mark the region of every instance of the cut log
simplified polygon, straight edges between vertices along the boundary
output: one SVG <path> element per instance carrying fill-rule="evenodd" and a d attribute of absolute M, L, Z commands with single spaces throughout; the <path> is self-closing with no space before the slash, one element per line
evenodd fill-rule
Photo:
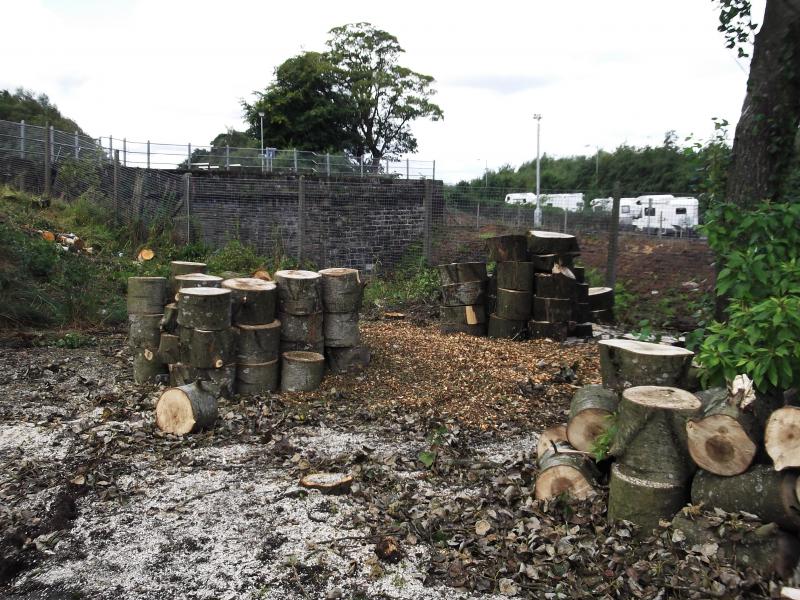
<path fill-rule="evenodd" d="M 127 310 L 129 314 L 162 314 L 164 311 L 164 306 L 166 299 L 167 280 L 163 277 L 130 277 L 128 280 L 127 303 Z"/>
<path fill-rule="evenodd" d="M 533 292 L 534 286 L 534 270 L 533 263 L 529 262 L 504 262 L 497 264 L 496 271 L 497 287 L 504 289 Z"/>
<path fill-rule="evenodd" d="M 610 454 L 618 458 L 618 462 L 634 473 L 649 479 L 684 485 L 694 473 L 696 467 L 689 457 L 686 439 L 686 421 L 697 414 L 701 407 L 700 401 L 692 394 L 681 389 L 659 386 L 639 386 L 627 389 L 623 392 L 618 409 L 616 434 L 610 449 Z"/>
<path fill-rule="evenodd" d="M 531 255 L 529 259 L 536 273 L 551 273 L 553 269 L 558 263 L 558 256 L 555 254 L 545 254 L 543 255 Z"/>
<path fill-rule="evenodd" d="M 211 331 L 228 329 L 231 325 L 231 294 L 230 290 L 218 288 L 202 287 L 182 289 L 178 295 L 178 315 L 177 322 L 181 327 Z"/>
<path fill-rule="evenodd" d="M 572 266 L 571 269 L 576 280 L 580 284 L 586 284 L 585 277 L 585 266 Z M 588 295 L 588 288 L 587 293 Z"/>
<path fill-rule="evenodd" d="M 683 533 L 685 546 L 689 548 L 697 545 L 712 544 L 717 545 L 716 560 L 731 561 L 741 569 L 751 568 L 767 577 L 775 575 L 785 578 L 791 575 L 800 558 L 800 539 L 782 530 L 774 522 L 767 525 L 743 523 L 733 528 L 720 526 L 718 519 L 711 519 L 703 515 L 688 517 L 681 510 L 672 521 L 672 528 Z M 735 532 L 735 537 L 729 535 Z"/>
<path fill-rule="evenodd" d="M 322 299 L 325 313 L 347 313 L 358 312 L 361 307 L 365 284 L 361 279 L 358 269 L 342 268 L 330 268 L 319 271 L 321 277 Z"/>
<path fill-rule="evenodd" d="M 191 365 L 198 369 L 217 369 L 234 362 L 235 356 L 234 329 L 212 330 L 212 331 L 182 327 L 179 333 L 180 362 Z"/>
<path fill-rule="evenodd" d="M 570 271 L 566 269 L 565 270 L 549 274 L 541 273 L 537 273 L 535 277 L 535 287 L 537 296 L 545 298 L 572 299 L 576 296 L 576 282 Z"/>
<path fill-rule="evenodd" d="M 321 472 L 304 476 L 300 481 L 300 485 L 306 488 L 319 490 L 324 494 L 343 494 L 349 492 L 352 486 L 353 478 L 349 475 L 344 475 L 336 473 L 329 473 Z"/>
<path fill-rule="evenodd" d="M 610 423 L 610 417 L 616 411 L 619 400 L 616 393 L 599 385 L 586 385 L 577 390 L 572 399 L 570 409 L 569 423 L 567 429 L 567 437 L 571 445 L 575 448 L 582 451 L 591 452 L 597 438 L 608 430 Z"/>
<path fill-rule="evenodd" d="M 502 339 L 514 339 L 521 340 L 527 337 L 527 320 L 511 320 L 502 318 L 493 313 L 489 318 L 488 327 L 488 337 Z"/>
<path fill-rule="evenodd" d="M 326 347 L 354 347 L 358 345 L 360 340 L 359 327 L 359 315 L 357 311 L 353 313 L 324 313 L 324 341 Z"/>
<path fill-rule="evenodd" d="M 642 477 L 623 465 L 616 463 L 612 465 L 609 486 L 608 513 L 609 521 L 624 520 L 629 521 L 640 527 L 639 535 L 646 535 L 659 526 L 659 520 L 670 520 L 688 502 L 689 490 L 685 484 Z"/>
<path fill-rule="evenodd" d="M 288 341 L 281 339 L 279 351 L 281 355 L 286 352 L 292 352 L 296 351 L 307 352 L 312 352 L 320 354 L 324 354 L 324 341 L 312 342 L 314 343 Z"/>
<path fill-rule="evenodd" d="M 601 375 L 604 386 L 619 391 L 629 387 L 644 385 L 657 385 L 684 388 L 694 352 L 685 349 L 664 344 L 657 344 L 632 340 L 614 339 L 599 341 Z"/>
<path fill-rule="evenodd" d="M 691 496 L 693 505 L 702 503 L 708 507 L 716 507 L 728 512 L 743 511 L 754 515 L 764 522 L 775 522 L 786 530 L 795 532 L 800 530 L 800 504 L 798 500 L 796 487 L 798 483 L 797 472 L 776 472 L 771 466 L 756 464 L 743 474 L 728 477 L 715 475 L 702 470 L 697 472 L 691 485 Z"/>
<path fill-rule="evenodd" d="M 322 312 L 321 283 L 322 276 L 318 273 L 305 270 L 282 270 L 274 273 L 278 288 L 278 294 L 279 312 L 295 315 L 308 315 Z"/>
<path fill-rule="evenodd" d="M 133 366 L 134 382 L 137 384 L 154 383 L 159 375 L 167 373 L 167 368 L 160 359 L 156 351 L 152 351 L 148 349 L 139 349 L 134 352 Z"/>
<path fill-rule="evenodd" d="M 575 337 L 584 338 L 589 338 L 593 337 L 593 327 L 591 322 L 587 322 L 583 323 L 578 322 L 578 323 L 573 324 L 569 330 L 569 334 Z"/>
<path fill-rule="evenodd" d="M 441 306 L 441 321 L 446 324 L 469 325 L 484 324 L 486 320 L 485 310 L 483 305 L 473 305 L 469 306 L 455 306 L 453 307 Z"/>
<path fill-rule="evenodd" d="M 178 304 L 174 302 L 164 306 L 164 313 L 160 323 L 160 327 L 161 331 L 172 334 L 176 333 L 178 328 L 177 318 L 178 314 Z"/>
<path fill-rule="evenodd" d="M 537 457 L 541 457 L 548 453 L 557 451 L 558 445 L 568 444 L 567 435 L 567 424 L 561 424 L 548 428 L 541 433 L 537 442 Z"/>
<path fill-rule="evenodd" d="M 442 304 L 446 306 L 457 306 L 481 304 L 485 303 L 486 293 L 486 281 L 474 281 L 472 282 L 458 283 L 446 285 L 441 287 L 442 297 Z"/>
<path fill-rule="evenodd" d="M 132 314 L 128 316 L 129 322 L 129 329 L 128 344 L 130 348 L 137 349 L 147 349 L 157 353 L 160 342 L 160 326 L 163 314 Z"/>
<path fill-rule="evenodd" d="M 458 263 L 442 264 L 437 267 L 439 271 L 442 286 L 457 283 L 464 283 L 472 281 L 485 281 L 487 277 L 486 263 L 480 262 L 468 262 L 466 263 Z"/>
<path fill-rule="evenodd" d="M 566 340 L 568 336 L 568 324 L 565 322 L 559 322 L 553 323 L 546 321 L 529 320 L 528 325 L 528 331 L 530 339 L 541 339 L 545 338 L 560 342 Z"/>
<path fill-rule="evenodd" d="M 532 295 L 530 291 L 521 291 L 498 288 L 495 311 L 498 317 L 509 320 L 524 321 L 529 319 L 531 315 L 531 305 Z"/>
<path fill-rule="evenodd" d="M 279 362 L 277 359 L 269 362 L 258 364 L 238 364 L 236 375 L 236 391 L 240 394 L 258 394 L 277 390 L 278 386 L 280 370 Z"/>
<path fill-rule="evenodd" d="M 615 321 L 614 312 L 611 310 L 595 310 L 590 312 L 590 318 L 591 322 L 600 324 L 613 325 Z"/>
<path fill-rule="evenodd" d="M 173 297 L 177 294 L 179 287 L 175 280 L 176 276 L 192 273 L 207 273 L 207 266 L 205 263 L 182 261 L 172 261 L 170 264 L 170 277 L 169 288 L 170 296 Z"/>
<path fill-rule="evenodd" d="M 282 356 L 281 377 L 281 390 L 290 392 L 307 391 L 315 390 L 320 384 L 324 374 L 325 364 L 324 355 L 314 352 L 284 352 Z"/>
<path fill-rule="evenodd" d="M 163 432 L 179 435 L 196 432 L 213 426 L 218 416 L 217 400 L 214 393 L 201 383 L 194 383 L 187 385 L 170 388 L 164 391 L 159 398 L 156 405 L 156 424 Z"/>
<path fill-rule="evenodd" d="M 277 360 L 279 356 L 281 325 L 280 320 L 275 320 L 271 323 L 260 325 L 240 325 L 235 328 L 236 340 L 236 363 L 257 364 L 271 362 Z"/>
<path fill-rule="evenodd" d="M 177 294 L 182 289 L 200 288 L 204 287 L 213 288 L 220 288 L 224 278 L 203 273 L 190 273 L 177 276 L 173 278 L 173 282 L 177 289 L 175 298 L 177 299 Z"/>
<path fill-rule="evenodd" d="M 281 326 L 281 340 L 291 342 L 300 342 L 308 344 L 315 344 L 324 340 L 324 317 L 322 312 L 303 315 L 296 315 L 285 313 L 280 313 L 279 318 Z"/>
<path fill-rule="evenodd" d="M 183 363 L 169 364 L 170 385 L 177 387 L 198 382 L 202 382 L 204 386 L 218 396 L 229 398 L 234 394 L 234 384 L 236 373 L 236 364 L 230 364 L 218 369 L 199 369 Z"/>
<path fill-rule="evenodd" d="M 722 387 L 696 394 L 703 407 L 701 416 L 689 420 L 686 425 L 689 452 L 697 466 L 716 475 L 731 476 L 740 474 L 746 471 L 752 463 L 755 457 L 760 436 L 756 435 L 756 425 L 752 413 L 744 413 L 739 407 L 730 404 L 728 391 Z"/>
<path fill-rule="evenodd" d="M 162 332 L 160 336 L 160 343 L 158 349 L 158 355 L 161 361 L 165 364 L 172 364 L 180 362 L 180 352 L 179 337 L 176 335 Z"/>
<path fill-rule="evenodd" d="M 540 471 L 536 479 L 534 493 L 536 500 L 544 500 L 556 497 L 562 494 L 567 494 L 576 499 L 586 499 L 594 493 L 594 483 L 598 477 L 598 473 L 593 461 L 587 455 L 580 453 L 547 452 L 538 458 L 538 462 Z"/>
<path fill-rule="evenodd" d="M 578 303 L 573 304 L 573 320 L 579 323 L 587 323 L 591 324 L 593 317 L 589 307 L 589 304 L 587 303 L 578 302 Z"/>
<path fill-rule="evenodd" d="M 271 276 L 267 270 L 263 269 L 257 269 L 252 275 L 253 278 L 255 278 L 270 282 L 274 281 Z"/>
<path fill-rule="evenodd" d="M 767 453 L 773 461 L 775 470 L 780 471 L 787 467 L 800 467 L 800 408 L 792 406 L 787 406 L 774 411 L 767 422 L 764 437 L 764 443 Z"/>
<path fill-rule="evenodd" d="M 155 253 L 152 249 L 146 248 L 142 248 L 139 252 L 137 256 L 137 262 L 145 262 L 151 260 L 155 257 Z"/>
<path fill-rule="evenodd" d="M 614 292 L 612 288 L 606 287 L 590 287 L 588 290 L 588 302 L 592 311 L 607 310 L 611 311 L 614 307 Z"/>
<path fill-rule="evenodd" d="M 485 241 L 489 261 L 493 261 L 499 263 L 510 261 L 527 261 L 527 240 L 525 235 L 503 235 L 487 238 Z"/>
<path fill-rule="evenodd" d="M 275 319 L 277 300 L 277 287 L 274 283 L 255 278 L 235 278 L 222 281 L 222 288 L 231 290 L 232 314 L 232 324 L 237 325 L 260 325 L 272 323 Z"/>
<path fill-rule="evenodd" d="M 560 255 L 566 255 L 580 252 L 578 244 L 577 238 L 573 235 L 549 231 L 529 231 L 527 235 L 528 250 L 531 255 L 547 255 L 551 254 Z"/>
<path fill-rule="evenodd" d="M 544 321 L 554 323 L 565 323 L 571 320 L 572 312 L 572 303 L 570 299 L 542 297 L 537 295 L 533 299 L 533 319 L 536 321 Z"/>
<path fill-rule="evenodd" d="M 360 372 L 367 368 L 371 359 L 371 353 L 368 347 L 364 346 L 355 346 L 357 347 L 341 348 L 325 347 L 325 354 L 330 371 L 335 374 L 356 373 Z"/>
<path fill-rule="evenodd" d="M 589 300 L 589 285 L 585 283 L 580 283 L 576 281 L 574 287 L 574 291 L 573 298 L 576 303 L 584 303 L 588 304 Z"/>

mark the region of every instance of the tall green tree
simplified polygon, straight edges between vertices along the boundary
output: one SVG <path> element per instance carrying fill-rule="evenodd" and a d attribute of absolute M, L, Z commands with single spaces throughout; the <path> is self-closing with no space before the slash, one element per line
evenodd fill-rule
<path fill-rule="evenodd" d="M 49 123 L 56 129 L 68 132 L 78 131 L 80 133 L 84 133 L 76 122 L 62 115 L 57 106 L 52 103 L 46 94 L 37 94 L 29 90 L 18 88 L 14 93 L 4 90 L 0 91 L 0 119 L 18 122 L 23 120 L 29 124 L 43 126 Z"/>

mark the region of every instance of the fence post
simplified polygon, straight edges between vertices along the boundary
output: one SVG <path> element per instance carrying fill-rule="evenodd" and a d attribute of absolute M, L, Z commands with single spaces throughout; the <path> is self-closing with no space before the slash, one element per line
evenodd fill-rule
<path fill-rule="evenodd" d="M 429 266 L 433 264 L 432 249 L 432 227 L 433 181 L 425 179 L 424 184 L 423 209 L 424 220 L 423 223 L 423 250 L 425 262 Z"/>
<path fill-rule="evenodd" d="M 108 159 L 113 161 L 114 157 L 113 146 L 113 136 L 109 135 L 109 155 Z"/>
<path fill-rule="evenodd" d="M 188 144 L 187 145 L 187 168 L 190 172 L 192 166 L 191 159 L 192 150 L 191 147 L 191 143 L 190 143 Z"/>
<path fill-rule="evenodd" d="M 229 145 L 226 145 L 225 160 L 225 164 L 226 170 L 230 170 L 230 149 Z"/>
<path fill-rule="evenodd" d="M 148 139 L 147 144 L 147 169 L 150 169 L 150 151 L 151 153 L 150 146 L 150 142 Z"/>
<path fill-rule="evenodd" d="M 190 207 L 191 203 L 191 173 L 187 173 L 185 176 L 185 190 L 186 212 L 186 241 L 187 245 L 191 243 L 191 227 L 190 223 L 191 213 Z"/>
<path fill-rule="evenodd" d="M 97 141 L 97 145 L 99 149 L 97 153 L 98 162 L 98 166 L 102 165 L 103 150 L 102 143 L 102 136 L 100 136 Z"/>
<path fill-rule="evenodd" d="M 435 180 L 436 176 L 436 162 L 434 159 L 432 162 L 432 179 Z"/>
<path fill-rule="evenodd" d="M 305 183 L 304 176 L 300 175 L 298 183 L 298 248 L 297 253 L 298 259 L 298 263 L 301 263 L 304 257 L 305 233 Z"/>
<path fill-rule="evenodd" d="M 297 149 L 293 149 L 293 157 L 294 169 L 295 173 L 298 173 L 298 156 Z"/>
<path fill-rule="evenodd" d="M 476 230 L 480 232 L 480 202 L 477 203 L 476 220 Z"/>
<path fill-rule="evenodd" d="M 663 236 L 662 235 L 663 227 L 663 207 L 659 215 L 659 237 Z"/>
<path fill-rule="evenodd" d="M 113 157 L 113 176 L 112 187 L 113 201 L 115 212 L 115 220 L 119 223 L 120 209 L 119 203 L 118 184 L 119 178 L 118 174 L 119 156 L 119 150 L 114 150 Z"/>
<path fill-rule="evenodd" d="M 363 154 L 359 156 L 360 174 L 361 177 L 363 177 L 364 173 L 363 166 Z"/>
<path fill-rule="evenodd" d="M 51 142 L 49 134 L 49 123 L 46 127 L 44 134 L 44 196 L 49 197 L 51 193 Z"/>
<path fill-rule="evenodd" d="M 328 177 L 330 178 L 331 174 L 331 172 L 330 153 L 326 153 L 326 172 Z"/>
<path fill-rule="evenodd" d="M 79 157 L 80 148 L 79 143 L 79 134 L 77 130 L 74 133 L 74 158 L 77 160 Z"/>
<path fill-rule="evenodd" d="M 406 162 L 406 178 L 407 180 L 410 179 L 410 167 L 409 160 L 407 157 Z"/>
<path fill-rule="evenodd" d="M 26 150 L 25 146 L 26 136 L 26 132 L 25 121 L 21 119 L 20 126 L 20 158 L 25 160 L 25 154 Z"/>
<path fill-rule="evenodd" d="M 386 175 L 388 176 L 390 173 L 390 165 L 388 157 L 386 160 Z"/>
<path fill-rule="evenodd" d="M 127 149 L 126 138 L 123 138 L 123 166 L 127 166 Z"/>
<path fill-rule="evenodd" d="M 621 195 L 619 182 L 615 182 L 613 190 L 613 198 L 607 256 L 607 264 L 605 278 L 605 283 L 607 287 L 614 288 L 616 282 L 619 227 L 620 199 Z"/>
<path fill-rule="evenodd" d="M 55 154 L 54 126 L 50 125 L 49 128 L 50 147 L 51 159 L 52 162 L 55 162 Z"/>
<path fill-rule="evenodd" d="M 564 211 L 564 220 L 563 231 L 566 235 L 567 232 L 568 214 L 568 212 L 569 212 L 567 208 L 565 208 Z"/>

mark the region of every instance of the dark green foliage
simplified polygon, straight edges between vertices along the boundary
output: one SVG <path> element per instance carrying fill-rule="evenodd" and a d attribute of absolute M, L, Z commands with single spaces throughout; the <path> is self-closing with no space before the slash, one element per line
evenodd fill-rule
<path fill-rule="evenodd" d="M 13 93 L 6 90 L 0 91 L 0 119 L 17 122 L 23 120 L 28 124 L 42 126 L 49 124 L 56 129 L 68 132 L 76 131 L 83 133 L 82 129 L 72 120 L 63 116 L 55 105 L 51 103 L 47 95 L 43 94 L 35 95 L 32 91 L 19 88 Z"/>

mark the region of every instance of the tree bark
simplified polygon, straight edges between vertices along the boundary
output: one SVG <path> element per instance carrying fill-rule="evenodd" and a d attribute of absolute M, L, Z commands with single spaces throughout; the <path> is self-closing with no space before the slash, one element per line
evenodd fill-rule
<path fill-rule="evenodd" d="M 290 392 L 305 391 L 312 391 L 319 387 L 324 374 L 325 364 L 324 356 L 314 352 L 285 352 L 282 357 L 281 376 L 281 390 Z"/>
<path fill-rule="evenodd" d="M 329 313 L 351 313 L 360 311 L 365 283 L 361 281 L 358 269 L 340 268 L 330 268 L 319 271 L 322 277 L 321 281 L 322 297 L 324 312 Z"/>
<path fill-rule="evenodd" d="M 129 331 L 128 344 L 131 349 L 147 349 L 157 353 L 160 342 L 160 326 L 163 314 L 131 314 L 129 317 Z"/>
<path fill-rule="evenodd" d="M 301 270 L 283 270 L 274 273 L 278 288 L 278 296 L 279 312 L 295 315 L 308 315 L 322 312 L 321 282 L 322 276 L 316 272 Z"/>
<path fill-rule="evenodd" d="M 546 231 L 529 231 L 527 235 L 528 250 L 531 255 L 546 255 L 553 254 L 561 256 L 578 254 L 580 250 L 578 244 L 577 238 L 573 235 L 556 232 Z"/>
<path fill-rule="evenodd" d="M 535 288 L 537 297 L 550 298 L 567 299 L 572 300 L 575 296 L 575 289 L 576 283 L 575 279 L 564 272 L 547 274 L 537 273 L 535 280 Z"/>
<path fill-rule="evenodd" d="M 610 521 L 621 520 L 630 521 L 640 527 L 639 536 L 648 535 L 653 529 L 659 526 L 659 520 L 670 520 L 688 501 L 689 491 L 685 484 L 671 481 L 663 481 L 656 478 L 645 478 L 620 463 L 612 464 L 609 486 L 608 517 Z"/>
<path fill-rule="evenodd" d="M 495 314 L 489 316 L 488 329 L 488 337 L 492 338 L 521 340 L 527 337 L 527 320 L 511 320 L 502 318 Z"/>
<path fill-rule="evenodd" d="M 166 298 L 166 292 L 167 280 L 163 277 L 128 277 L 127 304 L 127 310 L 129 314 L 160 314 L 164 312 L 164 306 Z"/>
<path fill-rule="evenodd" d="M 458 283 L 464 283 L 474 281 L 486 281 L 487 277 L 486 263 L 480 262 L 469 262 L 467 263 L 458 263 L 442 264 L 437 267 L 439 272 L 442 286 Z"/>
<path fill-rule="evenodd" d="M 180 353 L 179 336 L 162 332 L 160 336 L 160 341 L 158 351 L 159 359 L 165 364 L 172 364 L 180 362 Z"/>
<path fill-rule="evenodd" d="M 496 315 L 502 319 L 517 321 L 526 321 L 531 315 L 531 305 L 532 295 L 530 291 L 521 291 L 498 288 L 495 310 Z"/>
<path fill-rule="evenodd" d="M 237 325 L 262 325 L 272 323 L 275 319 L 277 300 L 277 287 L 274 283 L 255 278 L 233 278 L 222 281 L 222 287 L 231 290 L 232 312 L 232 324 Z"/>
<path fill-rule="evenodd" d="M 170 280 L 169 285 L 170 297 L 174 298 L 179 288 L 175 279 L 176 276 L 192 273 L 207 273 L 207 266 L 205 263 L 182 261 L 172 261 L 170 264 Z"/>
<path fill-rule="evenodd" d="M 608 430 L 611 416 L 617 409 L 619 399 L 616 393 L 599 385 L 586 385 L 576 391 L 571 402 L 567 436 L 570 444 L 578 450 L 591 452 L 597 438 Z"/>
<path fill-rule="evenodd" d="M 279 318 L 281 329 L 281 340 L 291 342 L 300 342 L 308 344 L 315 344 L 324 341 L 324 318 L 323 313 L 318 312 L 313 314 L 301 315 L 297 315 L 285 313 L 280 313 Z"/>
<path fill-rule="evenodd" d="M 278 359 L 280 345 L 281 323 L 278 319 L 271 323 L 262 325 L 240 325 L 235 328 L 236 338 L 236 363 L 257 364 L 270 362 Z"/>
<path fill-rule="evenodd" d="M 567 433 L 567 424 L 561 424 L 548 428 L 541 433 L 537 442 L 537 459 L 543 456 L 547 453 L 556 451 L 559 445 L 568 444 Z"/>
<path fill-rule="evenodd" d="M 345 348 L 325 347 L 325 354 L 330 371 L 335 374 L 356 373 L 360 372 L 367 368 L 371 359 L 371 353 L 368 347 L 364 346 L 358 346 Z"/>
<path fill-rule="evenodd" d="M 598 476 L 598 472 L 591 458 L 582 453 L 563 453 L 556 451 L 551 451 L 539 457 L 538 462 L 540 471 L 536 479 L 534 495 L 537 500 L 550 499 L 565 493 L 576 499 L 585 499 L 594 493 L 594 484 Z"/>
<path fill-rule="evenodd" d="M 528 323 L 528 330 L 530 338 L 535 339 L 547 338 L 554 341 L 563 342 L 568 336 L 568 324 L 565 322 L 552 322 L 546 321 L 530 320 Z"/>
<path fill-rule="evenodd" d="M 529 262 L 503 262 L 497 264 L 496 271 L 497 283 L 497 287 L 512 290 L 533 292 L 534 288 L 534 272 L 533 263 Z"/>
<path fill-rule="evenodd" d="M 274 391 L 278 389 L 280 368 L 279 361 L 276 359 L 268 362 L 257 364 L 238 364 L 236 374 L 236 391 L 240 394 L 257 394 L 269 391 Z"/>
<path fill-rule="evenodd" d="M 222 277 L 211 275 L 204 273 L 190 273 L 176 276 L 172 279 L 178 292 L 182 289 L 199 288 L 203 287 L 214 288 L 220 288 L 223 281 Z"/>
<path fill-rule="evenodd" d="M 179 336 L 180 362 L 189 364 L 198 369 L 217 369 L 234 362 L 235 353 L 234 332 L 231 328 L 211 331 L 186 328 L 180 328 Z"/>
<path fill-rule="evenodd" d="M 499 263 L 510 261 L 527 261 L 527 241 L 525 235 L 504 235 L 492 237 L 486 239 L 486 246 L 489 260 Z"/>
<path fill-rule="evenodd" d="M 134 354 L 133 366 L 134 382 L 138 384 L 152 383 L 156 381 L 157 376 L 167 373 L 167 368 L 161 360 L 157 352 L 147 349 L 137 349 Z"/>
<path fill-rule="evenodd" d="M 312 352 L 324 355 L 324 341 L 322 340 L 315 342 L 291 341 L 281 339 L 280 344 L 280 354 L 297 351 L 304 352 Z"/>
<path fill-rule="evenodd" d="M 195 432 L 212 426 L 218 417 L 217 400 L 215 394 L 200 382 L 168 389 L 162 393 L 156 405 L 156 424 L 164 432 L 179 435 Z"/>
<path fill-rule="evenodd" d="M 587 301 L 591 311 L 608 310 L 613 310 L 614 306 L 614 292 L 612 288 L 606 287 L 589 287 Z"/>
<path fill-rule="evenodd" d="M 484 304 L 486 296 L 486 281 L 473 281 L 471 282 L 457 283 L 445 285 L 441 287 L 442 299 L 443 306 L 456 306 Z"/>
<path fill-rule="evenodd" d="M 178 312 L 178 306 L 176 302 L 168 303 L 164 308 L 164 313 L 160 323 L 160 327 L 163 332 L 173 334 L 177 332 L 178 326 L 177 320 Z"/>
<path fill-rule="evenodd" d="M 178 313 L 177 322 L 182 327 L 211 331 L 228 329 L 231 325 L 231 295 L 230 290 L 217 288 L 202 287 L 183 289 L 178 295 Z"/>
<path fill-rule="evenodd" d="M 483 305 L 471 305 L 469 306 L 459 306 L 449 307 L 445 306 L 441 307 L 441 319 L 442 323 L 447 324 L 471 325 L 482 324 L 486 322 L 485 310 Z"/>
<path fill-rule="evenodd" d="M 571 320 L 572 312 L 572 303 L 570 299 L 541 297 L 537 295 L 533 299 L 533 317 L 535 321 L 543 321 L 553 323 L 566 323 Z"/>
<path fill-rule="evenodd" d="M 656 344 L 631 340 L 614 339 L 599 341 L 601 375 L 604 386 L 619 392 L 629 387 L 644 385 L 658 385 L 684 388 L 694 352 L 685 349 L 664 344 Z"/>
<path fill-rule="evenodd" d="M 360 340 L 359 325 L 359 314 L 356 312 L 352 313 L 326 313 L 324 316 L 324 342 L 326 347 L 354 347 L 358 345 Z"/>
<path fill-rule="evenodd" d="M 169 364 L 170 385 L 177 387 L 202 381 L 204 387 L 209 390 L 215 395 L 230 398 L 234 392 L 234 384 L 236 373 L 236 364 L 230 364 L 218 369 L 200 369 L 184 363 Z"/>

